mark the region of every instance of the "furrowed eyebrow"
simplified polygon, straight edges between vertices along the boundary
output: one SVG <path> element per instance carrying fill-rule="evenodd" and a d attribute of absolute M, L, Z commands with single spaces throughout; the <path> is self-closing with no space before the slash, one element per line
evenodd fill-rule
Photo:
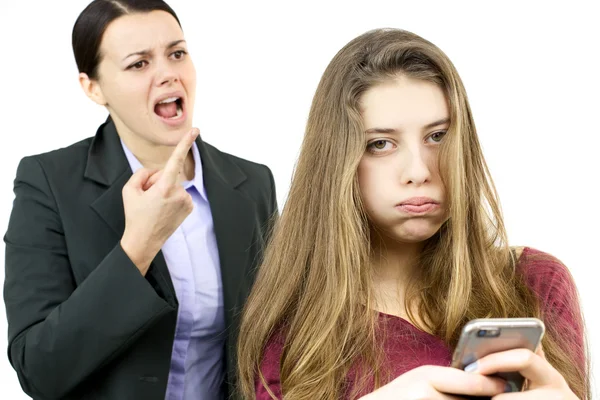
<path fill-rule="evenodd" d="M 152 51 L 148 49 L 145 50 L 143 50 L 136 52 L 132 53 L 123 58 L 123 61 L 130 57 L 135 56 L 145 56 L 147 55 Z M 171 48 L 176 46 L 186 41 L 182 39 L 181 40 L 177 40 L 169 43 L 166 47 L 167 48 Z"/>
<path fill-rule="evenodd" d="M 185 43 L 186 41 L 182 39 L 181 40 L 177 40 L 172 42 L 167 45 L 167 48 L 169 48 L 177 46 L 178 44 Z"/>

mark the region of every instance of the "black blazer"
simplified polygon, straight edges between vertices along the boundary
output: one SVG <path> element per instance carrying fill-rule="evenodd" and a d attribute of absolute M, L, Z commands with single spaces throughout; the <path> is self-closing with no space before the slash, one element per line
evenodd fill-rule
<path fill-rule="evenodd" d="M 163 400 L 165 395 L 177 315 L 178 302 L 163 255 L 159 252 L 144 278 L 119 245 L 125 223 L 121 190 L 132 174 L 113 122 L 109 119 L 98 130 L 96 135 L 66 148 L 21 159 L 14 184 L 15 199 L 6 236 L 6 268 L 4 293 L 8 322 L 8 357 L 17 374 L 24 391 L 35 399 L 43 400 L 58 399 Z M 241 309 L 250 289 L 277 207 L 273 178 L 269 168 L 221 152 L 198 138 L 196 142 L 201 155 L 204 182 L 212 213 L 221 266 L 226 327 L 226 391 L 231 397 L 235 379 L 236 361 L 235 350 Z"/>

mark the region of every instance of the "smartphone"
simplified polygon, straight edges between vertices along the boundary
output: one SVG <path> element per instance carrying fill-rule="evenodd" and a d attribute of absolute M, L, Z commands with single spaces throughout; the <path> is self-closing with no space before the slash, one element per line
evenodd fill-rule
<path fill-rule="evenodd" d="M 498 318 L 496 319 L 478 319 L 468 322 L 464 327 L 453 355 L 452 366 L 456 368 L 463 369 L 468 365 L 489 354 L 519 348 L 524 348 L 535 352 L 543 337 L 545 330 L 544 322 L 536 318 Z M 507 372 L 495 374 L 508 382 L 513 392 L 522 391 L 525 379 L 519 372 Z M 490 397 L 469 397 L 473 399 L 485 399 Z"/>

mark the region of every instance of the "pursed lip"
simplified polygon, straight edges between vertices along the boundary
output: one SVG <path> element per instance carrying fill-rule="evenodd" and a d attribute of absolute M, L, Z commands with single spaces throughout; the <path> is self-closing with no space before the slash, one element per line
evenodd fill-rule
<path fill-rule="evenodd" d="M 413 197 L 402 201 L 395 206 L 421 206 L 429 204 L 435 205 L 439 205 L 439 202 L 431 198 L 427 197 Z"/>
<path fill-rule="evenodd" d="M 395 208 L 405 213 L 415 215 L 425 215 L 436 211 L 440 209 L 440 205 L 438 201 L 428 197 L 414 197 L 405 200 L 397 204 Z"/>

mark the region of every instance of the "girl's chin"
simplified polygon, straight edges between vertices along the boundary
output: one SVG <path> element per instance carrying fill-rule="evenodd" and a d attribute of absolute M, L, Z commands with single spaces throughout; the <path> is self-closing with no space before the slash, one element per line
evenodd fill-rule
<path fill-rule="evenodd" d="M 416 226 L 399 226 L 389 231 L 388 230 L 390 238 L 397 242 L 414 244 L 423 242 L 434 236 L 440 229 L 441 225 L 426 223 L 418 224 L 413 224 Z"/>

